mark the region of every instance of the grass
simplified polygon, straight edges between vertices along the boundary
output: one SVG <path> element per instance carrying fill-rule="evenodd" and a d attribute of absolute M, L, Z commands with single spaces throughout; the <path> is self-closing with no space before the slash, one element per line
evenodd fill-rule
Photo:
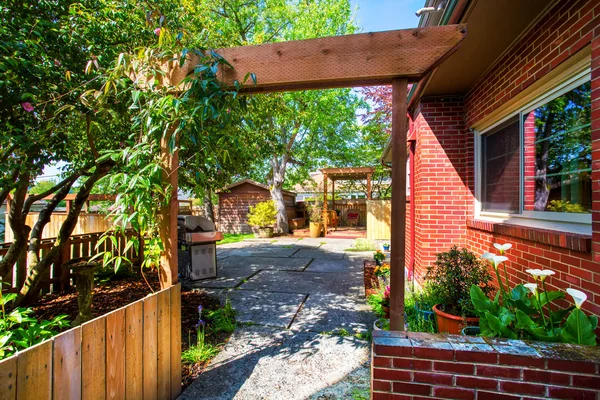
<path fill-rule="evenodd" d="M 375 251 L 378 249 L 377 245 L 373 242 L 367 239 L 360 238 L 355 240 L 355 242 L 351 248 L 345 250 L 348 251 L 360 252 L 371 251 Z"/>
<path fill-rule="evenodd" d="M 351 395 L 353 400 L 368 400 L 371 398 L 370 393 L 370 388 L 355 388 L 354 390 L 353 388 Z"/>
<path fill-rule="evenodd" d="M 207 323 L 201 325 L 197 332 L 197 339 L 195 345 L 191 345 L 191 332 L 188 339 L 190 344 L 189 348 L 182 352 L 181 358 L 183 363 L 188 364 L 205 363 L 218 354 L 222 344 L 214 344 L 205 340 L 207 334 L 217 338 L 220 334 L 227 333 L 231 333 L 236 329 L 235 312 L 228 298 L 222 308 L 208 312 L 205 318 Z"/>
<path fill-rule="evenodd" d="M 217 245 L 223 244 L 234 243 L 242 241 L 246 239 L 254 238 L 254 234 L 224 234 L 223 236 L 223 240 L 217 242 Z"/>

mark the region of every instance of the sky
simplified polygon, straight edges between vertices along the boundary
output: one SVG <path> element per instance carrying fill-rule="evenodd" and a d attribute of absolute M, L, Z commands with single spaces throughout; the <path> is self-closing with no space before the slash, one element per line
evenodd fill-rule
<path fill-rule="evenodd" d="M 417 27 L 419 19 L 414 13 L 425 5 L 425 0 L 351 0 L 352 9 L 356 9 L 356 14 L 355 18 L 357 23 L 363 32 L 371 32 L 410 28 Z M 53 165 L 44 167 L 43 175 L 37 178 L 37 180 L 43 180 L 48 179 L 57 180 L 60 173 L 59 166 Z"/>
<path fill-rule="evenodd" d="M 356 19 L 363 32 L 370 32 L 411 28 L 418 27 L 419 17 L 416 17 L 415 12 L 425 4 L 425 0 L 350 0 L 354 10 L 358 6 L 356 13 Z"/>

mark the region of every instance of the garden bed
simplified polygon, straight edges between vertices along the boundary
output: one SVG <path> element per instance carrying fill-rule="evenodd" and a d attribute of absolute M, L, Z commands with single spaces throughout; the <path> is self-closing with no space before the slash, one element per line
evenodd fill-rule
<path fill-rule="evenodd" d="M 92 307 L 93 316 L 98 317 L 141 299 L 152 293 L 148 285 L 149 283 L 154 291 L 159 291 L 160 287 L 157 273 L 149 272 L 145 274 L 148 284 L 139 274 L 133 274 L 119 279 L 115 279 L 95 285 Z M 196 325 L 198 321 L 198 306 L 202 305 L 205 311 L 215 310 L 221 306 L 219 300 L 202 292 L 192 291 L 182 291 L 181 296 L 182 352 L 189 348 L 190 339 L 193 345 L 196 341 Z M 32 307 L 36 318 L 49 320 L 58 315 L 67 314 L 69 322 L 74 320 L 78 313 L 77 304 L 77 294 L 75 288 L 59 294 L 48 294 L 40 298 Z M 182 364 L 182 380 L 184 389 L 203 372 L 209 361 L 192 364 Z M 220 346 L 228 340 L 230 334 L 222 332 L 216 335 L 206 335 L 206 341 L 215 346 Z"/>

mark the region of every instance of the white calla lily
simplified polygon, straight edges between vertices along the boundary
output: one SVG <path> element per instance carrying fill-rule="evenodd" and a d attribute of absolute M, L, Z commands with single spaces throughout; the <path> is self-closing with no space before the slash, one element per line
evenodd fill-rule
<path fill-rule="evenodd" d="M 503 262 L 508 260 L 508 258 L 504 256 L 492 255 L 493 256 L 489 259 L 493 265 L 495 269 L 498 269 L 499 265 Z"/>
<path fill-rule="evenodd" d="M 533 283 L 527 283 L 529 284 L 524 284 L 523 286 L 530 290 L 533 295 L 537 297 L 538 291 L 537 292 L 538 287 L 537 284 Z"/>
<path fill-rule="evenodd" d="M 484 252 L 481 257 L 482 259 L 491 260 L 495 255 L 492 253 L 488 252 Z"/>
<path fill-rule="evenodd" d="M 538 275 L 539 275 L 541 281 L 543 282 L 547 277 L 555 274 L 555 272 L 551 270 L 537 270 L 539 271 Z"/>
<path fill-rule="evenodd" d="M 542 272 L 542 270 L 538 269 L 527 269 L 526 272 L 532 275 L 535 280 L 537 280 L 540 276 Z"/>
<path fill-rule="evenodd" d="M 571 288 L 566 289 L 566 290 L 569 295 L 571 295 L 575 303 L 575 306 L 579 309 L 580 309 L 582 305 L 587 299 L 587 295 L 583 292 L 579 290 Z"/>
<path fill-rule="evenodd" d="M 512 244 L 508 243 L 502 244 L 494 243 L 493 246 L 497 249 L 499 250 L 501 255 L 504 254 L 505 251 L 510 249 L 511 247 L 512 249 Z"/>

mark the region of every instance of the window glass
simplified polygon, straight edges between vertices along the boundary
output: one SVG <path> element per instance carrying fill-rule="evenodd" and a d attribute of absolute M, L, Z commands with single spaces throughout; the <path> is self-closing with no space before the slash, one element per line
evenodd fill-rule
<path fill-rule="evenodd" d="M 591 86 L 589 81 L 523 115 L 524 167 L 524 210 L 578 213 L 591 213 L 591 98 Z"/>
<path fill-rule="evenodd" d="M 482 137 L 482 211 L 508 212 L 515 213 L 519 212 L 520 201 L 520 142 L 519 121 L 518 117 L 514 117 Z"/>

